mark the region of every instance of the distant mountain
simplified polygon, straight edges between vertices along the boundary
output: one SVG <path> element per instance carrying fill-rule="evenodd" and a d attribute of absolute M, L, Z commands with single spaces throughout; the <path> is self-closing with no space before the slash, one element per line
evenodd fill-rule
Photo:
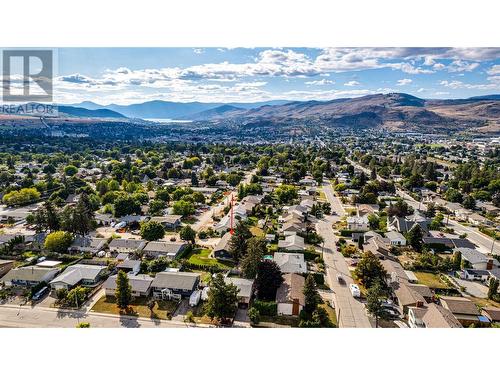
<path fill-rule="evenodd" d="M 469 99 L 474 100 L 500 100 L 500 94 L 493 94 L 491 95 L 477 96 L 469 98 Z"/>
<path fill-rule="evenodd" d="M 70 106 L 66 106 L 58 105 L 58 113 L 63 113 L 69 116 L 75 117 L 96 118 L 127 118 L 120 113 L 107 109 L 98 109 L 92 110 L 84 108 Z"/>
<path fill-rule="evenodd" d="M 399 130 L 424 131 L 439 131 L 462 130 L 474 128 L 481 128 L 488 131 L 500 131 L 500 101 L 477 99 L 453 100 L 427 100 L 403 93 L 391 93 L 370 95 L 361 97 L 324 101 L 291 102 L 281 105 L 264 106 L 244 111 L 228 111 L 221 117 L 251 123 L 255 122 L 281 124 L 291 120 L 313 121 L 337 127 L 376 128 Z M 216 119 L 220 119 L 221 115 L 217 114 Z"/>
<path fill-rule="evenodd" d="M 174 102 L 157 100 L 142 103 L 127 105 L 122 105 L 112 104 L 104 106 L 88 101 L 71 105 L 93 110 L 98 109 L 109 109 L 113 111 L 118 112 L 128 117 L 133 118 L 152 119 L 150 118 L 167 119 L 176 119 L 174 120 L 186 119 L 199 113 L 226 105 L 233 106 L 244 109 L 248 109 L 257 108 L 264 105 L 279 105 L 289 102 L 284 100 L 276 100 L 263 102 L 249 103 L 225 103 L 179 102 Z"/>
<path fill-rule="evenodd" d="M 223 105 L 218 107 L 197 113 L 192 115 L 186 116 L 186 119 L 197 121 L 215 120 L 215 119 L 224 117 L 232 113 L 233 114 L 241 113 L 245 111 L 244 109 L 231 105 Z"/>

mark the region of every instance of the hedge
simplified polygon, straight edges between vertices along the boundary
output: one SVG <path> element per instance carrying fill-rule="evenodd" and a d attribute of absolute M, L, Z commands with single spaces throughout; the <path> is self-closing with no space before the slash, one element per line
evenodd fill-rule
<path fill-rule="evenodd" d="M 253 303 L 252 307 L 253 307 L 258 310 L 261 315 L 268 316 L 276 316 L 277 314 L 277 303 L 273 301 L 267 301 L 255 300 Z"/>

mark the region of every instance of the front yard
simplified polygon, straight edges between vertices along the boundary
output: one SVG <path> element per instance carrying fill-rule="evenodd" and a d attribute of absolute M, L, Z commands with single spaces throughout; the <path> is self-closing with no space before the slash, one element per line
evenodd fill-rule
<path fill-rule="evenodd" d="M 92 308 L 91 311 L 118 315 L 129 315 L 148 318 L 161 319 L 170 320 L 178 306 L 178 302 L 172 301 L 157 301 L 152 312 L 147 305 L 148 300 L 145 297 L 135 298 L 129 307 L 127 311 L 120 311 L 116 304 L 116 298 L 103 296 L 102 298 L 98 300 Z"/>

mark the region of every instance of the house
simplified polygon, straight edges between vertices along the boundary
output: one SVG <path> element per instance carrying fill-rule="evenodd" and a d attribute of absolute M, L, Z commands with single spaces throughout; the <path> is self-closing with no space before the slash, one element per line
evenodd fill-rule
<path fill-rule="evenodd" d="M 6 274 L 12 269 L 14 265 L 14 261 L 12 260 L 6 260 L 0 259 L 0 277 L 2 277 Z"/>
<path fill-rule="evenodd" d="M 500 308 L 488 306 L 489 307 L 483 307 L 481 311 L 481 314 L 489 319 L 489 321 L 493 323 L 497 323 L 500 322 Z"/>
<path fill-rule="evenodd" d="M 141 265 L 141 261 L 137 260 L 125 259 L 124 261 L 120 263 L 116 266 L 117 270 L 122 271 L 130 275 L 136 275 L 139 273 Z"/>
<path fill-rule="evenodd" d="M 298 316 L 302 310 L 305 304 L 305 298 L 303 291 L 305 280 L 303 276 L 292 273 L 287 273 L 283 275 L 284 281 L 277 290 L 276 295 L 277 309 L 278 315 L 285 315 Z"/>
<path fill-rule="evenodd" d="M 384 234 L 389 240 L 391 245 L 396 246 L 406 246 L 406 238 L 400 233 L 396 231 L 390 231 Z"/>
<path fill-rule="evenodd" d="M 85 236 L 76 236 L 76 237 L 71 245 L 68 250 L 71 252 L 75 252 L 82 253 L 82 252 L 94 254 L 100 251 L 106 246 L 107 240 L 102 238 L 96 238 Z"/>
<path fill-rule="evenodd" d="M 223 260 L 231 260 L 232 256 L 229 250 L 230 250 L 230 242 L 231 236 L 230 232 L 226 232 L 214 248 L 213 252 L 212 253 L 213 258 Z"/>
<path fill-rule="evenodd" d="M 167 257 L 171 259 L 175 259 L 182 251 L 186 246 L 186 244 L 181 242 L 154 241 L 149 241 L 146 245 L 143 250 L 145 254 L 150 257 L 156 257 L 163 256 Z"/>
<path fill-rule="evenodd" d="M 296 219 L 294 219 L 284 223 L 279 230 L 279 232 L 286 236 L 292 235 L 298 232 L 300 232 L 305 231 L 306 227 L 306 224 L 300 220 Z"/>
<path fill-rule="evenodd" d="M 462 259 L 466 260 L 470 264 L 473 269 L 480 270 L 490 270 L 494 268 L 498 268 L 499 262 L 495 259 L 487 257 L 486 255 L 474 249 L 460 247 L 455 250 L 462 254 Z"/>
<path fill-rule="evenodd" d="M 305 245 L 304 238 L 299 236 L 296 233 L 294 234 L 286 237 L 285 240 L 280 240 L 278 243 L 278 248 L 281 249 L 289 251 L 304 251 L 305 249 Z"/>
<path fill-rule="evenodd" d="M 219 233 L 224 233 L 230 229 L 231 227 L 231 218 L 229 213 L 223 217 L 219 222 L 214 225 L 214 230 Z M 239 221 L 239 219 L 235 216 L 233 219 L 233 227 L 237 227 L 236 226 Z"/>
<path fill-rule="evenodd" d="M 151 292 L 151 285 L 154 279 L 148 275 L 141 274 L 139 275 L 129 275 L 128 277 L 131 288 L 132 296 L 137 297 L 148 297 Z M 113 275 L 108 278 L 104 284 L 105 294 L 107 296 L 115 296 L 116 288 L 116 283 L 117 275 Z"/>
<path fill-rule="evenodd" d="M 142 240 L 132 239 L 115 239 L 110 242 L 109 247 L 110 252 L 117 253 L 132 253 L 136 251 L 142 250 L 146 246 L 146 242 Z"/>
<path fill-rule="evenodd" d="M 151 285 L 153 295 L 157 298 L 165 298 L 166 296 L 177 295 L 184 297 L 189 297 L 193 291 L 197 288 L 200 281 L 200 274 L 188 272 L 158 272 L 156 275 Z"/>
<path fill-rule="evenodd" d="M 64 289 L 69 290 L 79 285 L 90 287 L 97 285 L 106 272 L 107 267 L 103 266 L 84 264 L 76 264 L 67 267 L 64 271 L 50 282 L 50 284 L 52 291 L 56 291 L 60 289 Z"/>
<path fill-rule="evenodd" d="M 442 296 L 440 299 L 441 304 L 445 309 L 449 310 L 462 325 L 466 327 L 476 323 L 480 323 L 480 315 L 476 306 L 472 301 L 464 297 L 460 297 Z"/>
<path fill-rule="evenodd" d="M 461 272 L 461 274 L 460 275 L 462 279 L 468 280 L 479 281 L 483 281 L 481 282 L 487 281 L 490 276 L 490 275 L 489 271 L 485 270 L 465 269 Z"/>
<path fill-rule="evenodd" d="M 473 213 L 468 216 L 468 222 L 473 225 L 476 226 L 484 225 L 488 225 L 492 222 L 483 216 L 477 213 Z"/>
<path fill-rule="evenodd" d="M 408 307 L 408 324 L 410 328 L 461 328 L 462 326 L 452 313 L 441 306 L 431 303 L 422 307 Z"/>
<path fill-rule="evenodd" d="M 358 216 L 363 216 L 371 214 L 373 214 L 379 211 L 380 208 L 379 205 L 375 204 L 358 204 L 356 205 Z"/>
<path fill-rule="evenodd" d="M 416 209 L 413 214 L 405 217 L 401 217 L 395 216 L 387 218 L 387 227 L 389 231 L 397 231 L 401 233 L 405 233 L 409 231 L 416 225 L 420 226 L 423 231 L 427 233 L 430 220 L 427 218 Z"/>
<path fill-rule="evenodd" d="M 106 214 L 96 213 L 95 215 L 95 219 L 98 225 L 101 226 L 109 226 L 115 221 L 113 218 L 111 214 Z"/>
<path fill-rule="evenodd" d="M 394 287 L 394 293 L 397 298 L 398 303 L 400 307 L 404 314 L 407 314 L 409 307 L 423 307 L 427 303 L 432 301 L 433 295 L 429 288 L 427 286 L 419 284 L 414 284 L 400 283 Z"/>
<path fill-rule="evenodd" d="M 298 253 L 291 253 L 275 252 L 273 258 L 274 260 L 280 268 L 281 272 L 286 273 L 292 273 L 301 274 L 307 272 L 307 264 L 304 258 L 304 254 Z"/>
<path fill-rule="evenodd" d="M 238 288 L 238 308 L 248 308 L 250 302 L 253 294 L 254 279 L 250 279 L 226 277 L 225 277 L 225 283 L 228 284 L 230 283 L 234 285 Z"/>
<path fill-rule="evenodd" d="M 10 270 L 0 281 L 4 283 L 7 286 L 11 286 L 32 287 L 44 282 L 48 283 L 56 276 L 60 269 L 54 268 L 48 268 L 33 266 L 29 266 L 27 267 L 15 268 Z"/>
<path fill-rule="evenodd" d="M 369 229 L 369 224 L 368 215 L 363 215 L 365 216 L 349 216 L 347 219 L 347 229 L 353 231 L 368 231 Z"/>
<path fill-rule="evenodd" d="M 157 216 L 151 217 L 150 221 L 154 221 L 160 223 L 168 230 L 175 230 L 182 225 L 181 221 L 182 217 L 181 215 L 167 215 L 163 216 Z"/>

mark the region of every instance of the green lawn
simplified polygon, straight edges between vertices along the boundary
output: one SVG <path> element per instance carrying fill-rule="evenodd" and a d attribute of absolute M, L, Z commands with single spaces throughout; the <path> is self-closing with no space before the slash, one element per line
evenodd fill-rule
<path fill-rule="evenodd" d="M 318 305 L 322 307 L 327 311 L 330 321 L 335 325 L 336 328 L 338 326 L 336 314 L 335 310 L 328 304 L 327 303 L 323 303 L 323 304 Z"/>
<path fill-rule="evenodd" d="M 189 254 L 188 261 L 193 264 L 197 265 L 218 266 L 222 268 L 230 268 L 229 265 L 210 257 L 211 250 L 207 248 L 196 248 Z"/>
<path fill-rule="evenodd" d="M 265 232 L 260 228 L 256 226 L 252 226 L 251 228 L 250 226 L 250 232 L 255 236 L 261 237 L 265 235 Z"/>
<path fill-rule="evenodd" d="M 426 272 L 414 272 L 414 273 L 417 278 L 419 283 L 422 284 L 426 285 L 431 288 L 448 288 L 448 286 L 440 279 L 439 274 L 435 274 Z"/>
<path fill-rule="evenodd" d="M 157 301 L 152 313 L 147 306 L 147 299 L 143 297 L 135 298 L 132 303 L 126 311 L 120 311 L 116 304 L 116 297 L 108 297 L 104 296 L 92 307 L 91 311 L 119 315 L 129 315 L 142 317 L 168 320 L 176 310 L 179 302 L 171 301 Z"/>

